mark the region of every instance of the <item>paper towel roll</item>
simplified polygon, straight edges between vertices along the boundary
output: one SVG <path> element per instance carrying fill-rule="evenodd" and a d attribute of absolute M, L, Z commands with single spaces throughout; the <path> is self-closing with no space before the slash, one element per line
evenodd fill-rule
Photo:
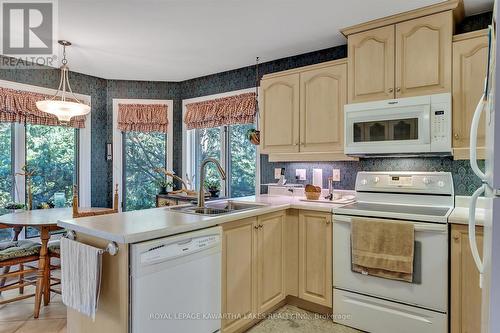
<path fill-rule="evenodd" d="M 322 169 L 313 169 L 313 185 L 318 187 L 323 188 L 323 182 L 322 173 Z"/>

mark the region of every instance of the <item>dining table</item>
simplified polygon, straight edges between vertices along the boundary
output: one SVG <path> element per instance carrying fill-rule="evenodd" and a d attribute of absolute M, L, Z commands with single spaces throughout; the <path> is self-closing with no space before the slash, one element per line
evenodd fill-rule
<path fill-rule="evenodd" d="M 0 228 L 13 228 L 14 232 L 14 240 L 17 240 L 22 229 L 30 227 L 38 230 L 41 244 L 38 267 L 37 278 L 37 291 L 35 295 L 35 318 L 38 318 L 43 297 L 44 305 L 50 304 L 50 268 L 48 245 L 52 231 L 63 230 L 57 224 L 59 220 L 67 220 L 73 218 L 73 207 L 66 208 L 59 208 L 28 210 L 20 210 L 0 216 Z M 101 211 L 106 209 L 100 208 L 90 208 L 89 210 Z"/>

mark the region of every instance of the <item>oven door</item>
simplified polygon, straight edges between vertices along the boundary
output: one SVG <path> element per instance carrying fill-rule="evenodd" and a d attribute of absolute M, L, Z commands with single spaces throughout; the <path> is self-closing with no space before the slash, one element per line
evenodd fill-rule
<path fill-rule="evenodd" d="M 422 153 L 431 153 L 430 112 L 431 105 L 425 97 L 420 105 L 406 105 L 402 102 L 392 102 L 399 104 L 389 105 L 385 105 L 378 107 L 367 107 L 360 108 L 355 105 L 347 105 L 345 111 L 345 153 L 352 155 L 387 154 Z"/>
<path fill-rule="evenodd" d="M 448 224 L 439 224 L 407 221 L 414 224 L 415 234 L 414 282 L 410 283 L 360 274 L 351 271 L 351 217 L 342 215 L 334 215 L 333 234 L 333 287 L 338 289 L 421 307 L 431 310 L 446 313 L 448 300 Z M 369 221 L 370 217 L 365 219 Z"/>

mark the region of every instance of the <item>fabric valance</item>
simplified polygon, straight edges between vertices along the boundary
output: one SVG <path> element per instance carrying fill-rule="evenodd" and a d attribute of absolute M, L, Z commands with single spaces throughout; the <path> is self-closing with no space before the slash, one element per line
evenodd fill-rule
<path fill-rule="evenodd" d="M 154 132 L 167 133 L 168 127 L 168 108 L 166 104 L 119 104 L 118 113 L 118 129 L 122 131 Z"/>
<path fill-rule="evenodd" d="M 187 109 L 184 121 L 188 129 L 195 129 L 215 127 L 234 124 L 244 124 L 253 123 L 255 118 L 256 100 L 256 94 L 252 92 L 238 95 L 189 104 L 185 105 Z"/>
<path fill-rule="evenodd" d="M 53 96 L 49 95 L 0 87 L 0 122 L 17 122 L 38 125 L 58 126 L 63 125 L 57 118 L 56 116 L 39 110 L 36 106 L 36 102 L 47 99 L 51 99 Z M 85 124 L 86 116 L 75 116 L 70 121 L 69 125 L 65 124 L 70 127 L 77 128 L 84 128 Z"/>

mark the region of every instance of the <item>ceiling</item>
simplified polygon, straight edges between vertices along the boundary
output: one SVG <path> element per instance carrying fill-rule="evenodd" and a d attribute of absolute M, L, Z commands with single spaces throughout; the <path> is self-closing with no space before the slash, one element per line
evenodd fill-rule
<path fill-rule="evenodd" d="M 339 32 L 341 28 L 374 19 L 440 2 L 441 0 L 269 0 L 128 0 L 113 1 L 92 0 L 60 0 L 59 5 L 59 38 L 70 40 L 74 45 L 68 50 L 69 66 L 74 71 L 109 79 L 168 81 L 180 81 L 254 64 L 255 56 L 260 56 L 263 62 L 343 44 L 347 41 Z M 493 0 L 465 0 L 466 14 L 470 15 L 488 10 L 492 7 Z"/>

